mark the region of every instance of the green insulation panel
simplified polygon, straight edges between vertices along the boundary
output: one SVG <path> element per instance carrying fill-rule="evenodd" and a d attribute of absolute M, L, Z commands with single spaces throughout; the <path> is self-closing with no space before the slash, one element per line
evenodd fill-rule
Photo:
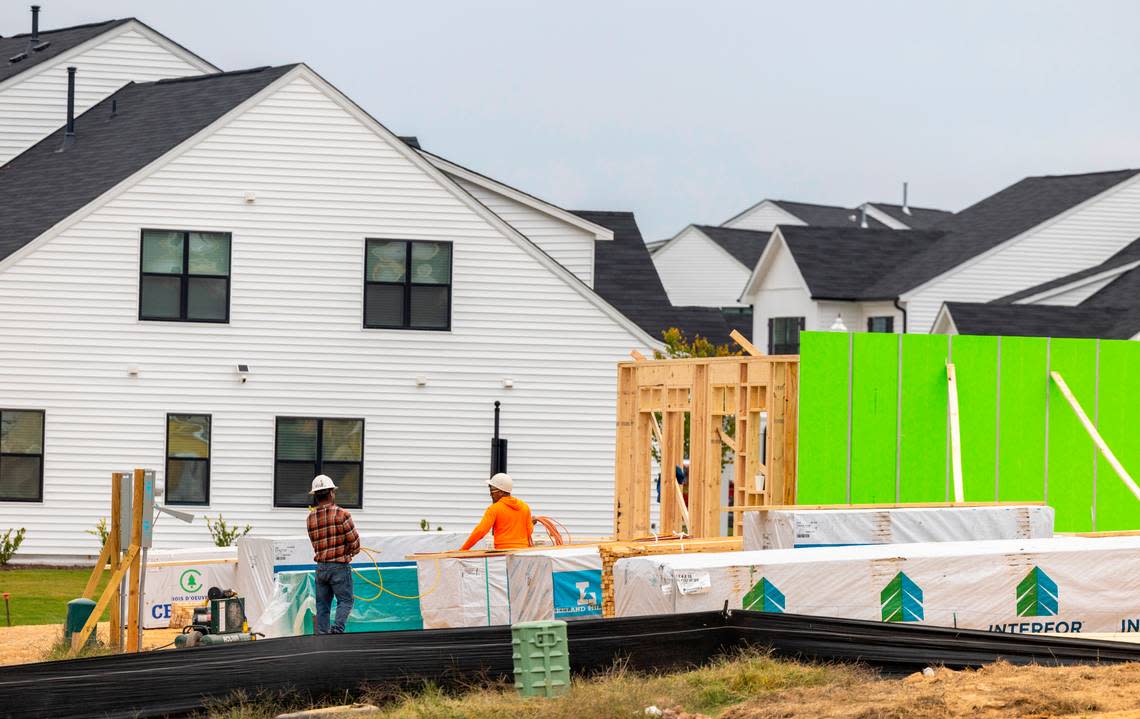
<path fill-rule="evenodd" d="M 1099 531 L 1140 529 L 1140 505 L 1100 452 L 1049 373 L 1058 372 L 1124 467 L 1134 477 L 1140 477 L 1140 391 L 1140 342 L 1037 338 L 808 332 L 801 335 L 799 454 L 797 502 L 807 504 L 938 502 L 952 499 L 947 362 L 954 362 L 957 381 L 965 501 L 1046 501 L 1056 509 L 1056 531 Z"/>

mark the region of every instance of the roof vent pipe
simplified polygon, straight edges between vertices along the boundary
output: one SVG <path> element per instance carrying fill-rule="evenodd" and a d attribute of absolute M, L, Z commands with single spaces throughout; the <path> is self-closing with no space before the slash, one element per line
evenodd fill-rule
<path fill-rule="evenodd" d="M 38 5 L 31 5 L 32 21 L 31 42 L 33 45 L 38 44 L 39 36 L 39 14 L 41 7 Z"/>
<path fill-rule="evenodd" d="M 908 216 L 912 214 L 908 202 L 908 182 L 903 182 L 903 191 L 902 212 Z"/>
<path fill-rule="evenodd" d="M 867 219 L 867 209 L 865 204 L 860 207 L 860 228 L 865 229 L 869 227 Z"/>
<path fill-rule="evenodd" d="M 75 83 L 76 67 L 70 65 L 67 69 L 68 75 L 67 106 L 67 119 L 64 142 L 56 152 L 62 152 L 72 146 L 75 142 L 75 118 L 74 114 L 75 92 Z"/>

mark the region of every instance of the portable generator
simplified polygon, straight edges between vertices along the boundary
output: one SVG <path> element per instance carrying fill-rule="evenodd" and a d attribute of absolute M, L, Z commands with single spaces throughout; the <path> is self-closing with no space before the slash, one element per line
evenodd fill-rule
<path fill-rule="evenodd" d="M 200 645 L 208 646 L 255 640 L 256 634 L 250 633 L 244 609 L 244 599 L 231 590 L 224 590 L 212 586 L 208 592 L 208 606 L 194 608 L 193 623 L 183 629 L 183 633 L 175 638 L 175 647 L 186 648 Z"/>

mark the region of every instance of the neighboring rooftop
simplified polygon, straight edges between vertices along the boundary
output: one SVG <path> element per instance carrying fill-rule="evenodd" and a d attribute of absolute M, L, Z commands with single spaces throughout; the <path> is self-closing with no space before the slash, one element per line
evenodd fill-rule
<path fill-rule="evenodd" d="M 861 210 L 835 206 L 796 202 L 781 200 L 771 200 L 771 202 L 787 212 L 795 216 L 810 226 L 821 227 L 850 227 L 859 228 L 861 224 Z M 867 221 L 868 229 L 886 229 L 886 225 L 868 216 Z"/>
<path fill-rule="evenodd" d="M 1140 260 L 1140 237 L 1104 262 L 1090 267 L 994 300 L 993 304 L 1011 304 L 1040 294 L 1051 290 L 1060 288 Z"/>
<path fill-rule="evenodd" d="M 146 166 L 297 66 L 272 67 L 127 85 L 76 118 L 75 144 L 59 153 L 65 129 L 61 128 L 0 168 L 0 244 L 0 261 L 120 182 Z M 111 112 L 112 102 L 117 106 L 114 116 Z"/>
<path fill-rule="evenodd" d="M 37 51 L 33 48 L 31 32 L 0 38 L 0 83 L 41 63 L 56 57 L 87 41 L 112 29 L 131 21 L 132 17 L 51 30 L 41 30 L 35 47 L 43 48 Z"/>
<path fill-rule="evenodd" d="M 885 297 L 894 297 L 927 281 L 998 245 L 1135 176 L 1140 170 L 1127 170 L 1070 175 L 1028 177 L 955 214 L 938 225 L 938 229 L 947 233 L 945 239 L 883 277 L 881 281 L 869 289 L 870 294 Z"/>
<path fill-rule="evenodd" d="M 610 228 L 614 233 L 613 241 L 595 242 L 594 290 L 614 307 L 656 339 L 660 339 L 663 331 L 671 327 L 679 327 L 690 339 L 697 334 L 717 344 L 730 342 L 728 335 L 731 328 L 718 308 L 673 306 L 662 284 L 632 212 L 584 211 L 575 209 L 575 214 L 591 222 Z"/>
<path fill-rule="evenodd" d="M 900 222 L 906 224 L 909 228 L 918 230 L 933 229 L 953 216 L 955 214 L 948 211 L 930 208 L 923 208 L 908 206 L 905 211 L 902 205 L 874 202 L 869 204 Z"/>
<path fill-rule="evenodd" d="M 767 246 L 771 232 L 729 228 L 705 225 L 693 225 L 699 230 L 728 252 L 751 271 Z"/>
<path fill-rule="evenodd" d="M 808 286 L 812 299 L 845 300 L 894 299 L 898 293 L 876 289 L 882 276 L 899 267 L 904 267 L 937 243 L 944 236 L 938 231 L 780 226 L 779 230 Z"/>
<path fill-rule="evenodd" d="M 949 302 L 944 305 L 959 334 L 1077 338 L 1129 339 L 1140 333 L 1140 307 L 1133 296 L 1133 306 L 1115 307 L 1082 305 L 1074 307 L 1049 305 L 998 305 L 983 303 L 965 303 Z"/>

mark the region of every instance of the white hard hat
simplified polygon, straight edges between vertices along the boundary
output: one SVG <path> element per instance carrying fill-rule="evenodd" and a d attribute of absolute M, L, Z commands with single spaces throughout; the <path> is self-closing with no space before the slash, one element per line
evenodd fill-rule
<path fill-rule="evenodd" d="M 333 489 L 337 489 L 337 488 L 332 479 L 326 475 L 322 474 L 317 476 L 313 479 L 311 489 L 309 494 L 314 494 L 319 491 Z"/>
<path fill-rule="evenodd" d="M 488 486 L 495 488 L 507 493 L 511 493 L 513 490 L 513 481 L 509 474 L 503 473 L 497 473 L 490 478 L 487 482 Z"/>

